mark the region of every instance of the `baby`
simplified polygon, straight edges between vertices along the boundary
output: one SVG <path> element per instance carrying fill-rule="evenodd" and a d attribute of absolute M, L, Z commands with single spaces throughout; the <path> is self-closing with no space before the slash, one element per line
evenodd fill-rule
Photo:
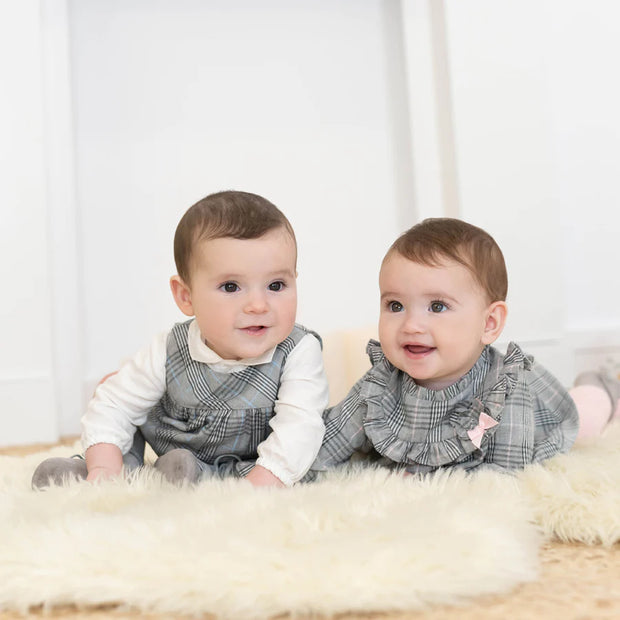
<path fill-rule="evenodd" d="M 322 415 L 328 401 L 328 387 L 323 365 L 320 338 L 295 322 L 297 302 L 296 281 L 297 244 L 293 230 L 285 215 L 266 199 L 251 193 L 228 191 L 210 195 L 192 206 L 179 221 L 174 240 L 174 255 L 178 273 L 169 280 L 174 300 L 184 314 L 194 318 L 153 339 L 152 343 L 99 386 L 82 419 L 82 441 L 86 458 L 56 458 L 43 461 L 33 474 L 32 487 L 39 488 L 71 476 L 92 480 L 119 475 L 123 466 L 130 470 L 143 464 L 145 440 L 159 457 L 153 466 L 173 483 L 194 482 L 207 475 L 240 475 L 255 485 L 289 486 L 304 478 L 316 456 L 324 434 Z"/>
<path fill-rule="evenodd" d="M 357 382 L 343 402 L 325 412 L 326 435 L 312 470 L 324 470 L 349 459 L 356 452 L 369 453 L 387 465 L 401 468 L 410 473 L 424 473 L 447 467 L 470 469 L 481 466 L 514 470 L 569 450 L 577 437 L 581 418 L 599 417 L 599 429 L 611 418 L 620 396 L 620 382 L 591 373 L 581 379 L 588 384 L 575 389 L 575 401 L 553 376 L 512 342 L 504 355 L 490 345 L 500 336 L 507 317 L 507 277 L 503 254 L 491 236 L 479 228 L 456 219 L 428 219 L 408 230 L 392 245 L 382 263 L 379 280 L 381 297 L 378 342 L 370 340 L 367 349 L 373 367 Z"/>

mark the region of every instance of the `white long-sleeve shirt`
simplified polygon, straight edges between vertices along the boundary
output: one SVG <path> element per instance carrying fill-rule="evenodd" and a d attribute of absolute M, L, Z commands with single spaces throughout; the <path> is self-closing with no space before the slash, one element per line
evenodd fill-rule
<path fill-rule="evenodd" d="M 316 337 L 308 333 L 289 354 L 283 368 L 277 399 L 274 404 L 275 414 L 269 423 L 273 431 L 257 448 L 258 455 L 257 464 L 269 470 L 286 485 L 293 484 L 302 478 L 311 466 L 319 450 L 325 431 L 322 416 L 328 402 L 328 389 L 320 344 Z M 150 344 L 121 366 L 120 370 L 98 387 L 82 419 L 82 442 L 84 450 L 96 443 L 114 443 L 124 455 L 130 450 L 136 428 L 145 422 L 149 410 L 159 402 L 166 390 L 166 344 L 169 331 L 155 337 Z M 258 358 L 242 360 L 227 360 L 220 357 L 203 342 L 197 323 L 193 320 L 188 331 L 188 344 L 191 357 L 196 361 L 208 364 L 214 371 L 222 373 L 238 372 L 248 366 L 271 362 L 275 347 Z"/>

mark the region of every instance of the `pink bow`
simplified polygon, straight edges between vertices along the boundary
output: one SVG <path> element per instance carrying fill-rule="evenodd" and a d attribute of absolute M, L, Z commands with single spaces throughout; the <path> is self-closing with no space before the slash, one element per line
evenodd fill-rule
<path fill-rule="evenodd" d="M 491 417 L 483 412 L 480 414 L 479 421 L 478 425 L 474 428 L 466 432 L 467 433 L 472 443 L 478 448 L 480 448 L 482 438 L 484 434 L 485 430 L 492 428 L 498 424 L 496 420 Z"/>

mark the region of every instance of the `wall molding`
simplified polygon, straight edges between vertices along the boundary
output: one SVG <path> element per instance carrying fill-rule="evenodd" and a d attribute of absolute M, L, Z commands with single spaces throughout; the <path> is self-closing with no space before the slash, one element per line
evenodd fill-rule
<path fill-rule="evenodd" d="M 412 172 L 415 192 L 415 214 L 418 221 L 427 217 L 460 217 L 461 212 L 458 185 L 457 166 L 447 28 L 444 0 L 401 0 L 402 27 L 404 44 L 407 97 L 409 111 L 413 166 Z"/>
<path fill-rule="evenodd" d="M 83 368 L 83 306 L 79 218 L 77 206 L 72 91 L 70 55 L 69 9 L 67 0 L 44 0 L 41 5 L 42 57 L 44 116 L 44 140 L 46 171 L 50 280 L 51 284 L 53 369 L 56 386 L 56 413 L 60 435 L 73 434 L 82 412 L 83 401 L 81 383 Z"/>

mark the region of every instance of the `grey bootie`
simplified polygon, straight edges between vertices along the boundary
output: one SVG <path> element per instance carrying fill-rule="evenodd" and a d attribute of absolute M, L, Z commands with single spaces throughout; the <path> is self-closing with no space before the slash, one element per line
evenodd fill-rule
<path fill-rule="evenodd" d="M 195 483 L 199 480 L 202 474 L 198 459 L 188 450 L 180 448 L 172 450 L 161 456 L 155 461 L 154 466 L 170 482 L 174 484 L 180 485 L 186 482 Z"/>
<path fill-rule="evenodd" d="M 87 475 L 87 468 L 85 460 L 80 457 L 72 457 L 68 458 L 54 457 L 45 460 L 37 466 L 33 474 L 31 484 L 33 489 L 40 489 L 54 485 L 62 485 L 64 482 L 77 479 L 86 479 Z"/>

